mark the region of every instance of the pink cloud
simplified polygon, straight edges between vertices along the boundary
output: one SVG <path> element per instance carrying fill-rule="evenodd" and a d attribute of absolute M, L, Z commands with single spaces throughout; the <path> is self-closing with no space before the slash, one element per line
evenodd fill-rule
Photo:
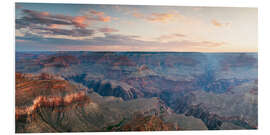
<path fill-rule="evenodd" d="M 179 17 L 183 17 L 180 14 L 175 12 L 171 13 L 157 13 L 147 14 L 143 14 L 139 12 L 135 11 L 137 12 L 133 12 L 132 15 L 137 18 L 145 20 L 152 22 L 157 22 L 166 23 L 170 21 L 176 20 Z"/>
<path fill-rule="evenodd" d="M 173 19 L 173 18 L 177 16 L 175 14 L 165 13 L 153 13 L 153 14 L 147 17 L 146 19 L 150 21 L 159 22 L 166 22 Z"/>
<path fill-rule="evenodd" d="M 111 21 L 111 17 L 109 16 L 101 16 L 100 15 L 99 20 L 105 22 L 110 22 Z"/>
<path fill-rule="evenodd" d="M 71 19 L 73 20 L 71 20 L 74 24 L 76 27 L 83 28 L 87 27 L 87 26 L 86 22 L 87 18 L 86 16 L 77 16 L 73 18 Z"/>
<path fill-rule="evenodd" d="M 47 27 L 50 29 L 55 29 L 60 27 L 62 25 L 56 24 L 52 24 Z"/>
<path fill-rule="evenodd" d="M 140 13 L 136 12 L 132 14 L 134 15 L 133 16 L 137 18 L 144 18 L 144 15 Z"/>
<path fill-rule="evenodd" d="M 89 26 L 92 22 L 109 22 L 113 19 L 109 16 L 105 15 L 105 13 L 104 12 L 100 12 L 93 10 L 92 10 L 86 14 L 85 14 L 81 16 L 74 16 L 59 14 L 51 14 L 48 12 L 43 12 L 32 10 L 26 9 L 22 9 L 23 15 L 20 19 L 16 19 L 16 28 L 23 28 L 31 26 L 41 25 L 45 25 L 51 27 L 55 27 L 58 25 L 66 25 L 73 26 L 79 28 L 85 28 Z"/>
<path fill-rule="evenodd" d="M 106 22 L 110 22 L 112 18 L 113 17 L 108 16 L 103 12 L 96 11 L 94 10 L 89 10 L 91 11 L 86 11 L 85 15 L 87 18 L 88 19 L 92 21 L 97 21 Z"/>
<path fill-rule="evenodd" d="M 231 23 L 227 22 L 224 23 L 216 20 L 214 18 L 211 22 L 214 26 L 219 27 L 227 27 L 231 25 Z"/>

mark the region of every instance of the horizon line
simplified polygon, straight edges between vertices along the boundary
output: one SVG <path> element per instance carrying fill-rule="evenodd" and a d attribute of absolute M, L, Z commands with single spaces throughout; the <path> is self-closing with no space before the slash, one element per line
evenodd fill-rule
<path fill-rule="evenodd" d="M 54 51 L 50 50 L 36 50 L 38 51 L 34 50 L 18 51 L 15 50 L 15 53 L 20 52 L 98 52 L 102 53 L 103 52 L 103 53 L 108 52 L 120 52 L 124 53 L 129 52 L 133 52 L 135 53 L 142 52 L 146 53 L 144 52 L 150 52 L 165 53 L 258 53 L 258 51 L 247 51 L 231 52 L 206 52 L 208 51 L 201 52 L 197 51 L 199 52 L 192 51 L 194 52 L 190 51 L 191 52 L 187 51 L 181 51 L 183 52 L 179 51 L 99 51 L 85 50 L 52 50 Z"/>

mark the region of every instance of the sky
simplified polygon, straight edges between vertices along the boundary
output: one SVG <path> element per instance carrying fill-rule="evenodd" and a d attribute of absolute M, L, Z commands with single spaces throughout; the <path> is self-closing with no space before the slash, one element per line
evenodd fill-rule
<path fill-rule="evenodd" d="M 15 29 L 16 51 L 130 51 L 167 52 L 257 52 L 257 8 L 219 7 L 200 7 L 178 6 L 155 6 L 121 5 L 105 5 L 83 4 L 57 4 L 35 3 L 16 3 L 15 10 Z"/>

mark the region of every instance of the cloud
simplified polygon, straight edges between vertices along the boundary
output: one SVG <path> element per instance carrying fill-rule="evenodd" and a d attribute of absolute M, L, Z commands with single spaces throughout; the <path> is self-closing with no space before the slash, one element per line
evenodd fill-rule
<path fill-rule="evenodd" d="M 104 35 L 106 36 L 102 37 L 96 37 L 91 39 L 89 43 L 91 45 L 145 45 L 147 41 L 139 40 L 140 36 L 133 35 L 129 35 L 115 34 L 106 33 Z"/>
<path fill-rule="evenodd" d="M 99 31 L 105 33 L 118 32 L 119 30 L 113 28 L 109 28 L 105 27 L 107 28 L 100 28 Z"/>
<path fill-rule="evenodd" d="M 73 18 L 71 19 L 73 20 L 71 20 L 75 26 L 76 26 L 80 28 L 85 28 L 87 26 L 86 21 L 87 17 L 83 16 L 77 16 Z"/>
<path fill-rule="evenodd" d="M 21 17 L 16 19 L 16 27 L 17 33 L 25 34 L 26 32 L 29 36 L 29 33 L 36 36 L 40 41 L 42 37 L 43 38 L 52 38 L 54 42 L 55 40 L 53 39 L 59 38 L 72 39 L 89 38 L 94 35 L 96 31 L 92 29 L 89 29 L 89 25 L 94 22 L 107 22 L 111 21 L 111 17 L 110 16 L 106 16 L 104 12 L 100 12 L 93 10 L 89 10 L 87 13 L 80 16 L 72 16 L 60 14 L 52 14 L 48 12 L 44 12 L 26 9 L 19 9 L 23 12 Z M 118 30 L 111 28 L 101 28 L 97 31 L 105 33 L 113 32 L 117 32 Z"/>
<path fill-rule="evenodd" d="M 36 42 L 36 44 L 46 46 L 49 50 L 50 46 L 53 49 L 60 48 L 65 50 L 66 49 L 71 47 L 76 48 L 79 50 L 79 48 L 88 48 L 91 46 L 95 46 L 95 48 L 100 48 L 98 49 L 102 48 L 97 46 L 108 46 L 105 48 L 109 48 L 114 47 L 114 49 L 120 46 L 127 46 L 124 48 L 137 48 L 137 50 L 148 48 L 152 48 L 152 50 L 165 50 L 174 51 L 169 49 L 180 48 L 184 48 L 182 49 L 189 48 L 197 49 L 206 48 L 212 48 L 220 46 L 227 44 L 223 42 L 205 41 L 194 41 L 190 40 L 172 41 L 167 42 L 151 41 L 146 41 L 139 39 L 141 38 L 140 36 L 132 35 L 113 34 L 109 33 L 105 33 L 103 37 L 93 37 L 90 39 L 85 39 L 77 40 L 71 39 L 57 38 L 53 38 L 41 37 L 37 35 L 28 34 L 22 37 L 16 37 L 16 40 L 28 40 Z"/>
<path fill-rule="evenodd" d="M 172 34 L 164 35 L 162 35 L 156 38 L 157 40 L 162 41 L 166 41 L 170 40 L 181 39 L 188 36 L 185 36 L 187 35 L 176 33 Z"/>
<path fill-rule="evenodd" d="M 231 23 L 227 22 L 223 23 L 218 21 L 214 19 L 211 21 L 212 25 L 213 25 L 217 27 L 227 27 L 231 25 Z"/>
<path fill-rule="evenodd" d="M 48 28 L 53 29 L 59 28 L 61 25 L 57 24 L 52 24 L 48 26 Z"/>
<path fill-rule="evenodd" d="M 150 21 L 159 22 L 166 22 L 171 20 L 178 15 L 174 14 L 166 13 L 152 13 L 152 15 L 148 16 L 146 19 Z"/>
<path fill-rule="evenodd" d="M 133 16 L 137 18 L 144 19 L 145 17 L 142 13 L 136 12 L 132 13 Z"/>
<path fill-rule="evenodd" d="M 95 22 L 110 22 L 111 18 L 110 16 L 106 16 L 104 12 L 99 12 L 92 10 L 86 15 L 80 16 L 72 16 L 60 14 L 51 14 L 48 12 L 43 12 L 32 10 L 26 9 L 22 9 L 23 16 L 20 18 L 16 19 L 16 29 L 24 28 L 26 27 L 30 27 L 38 25 L 48 26 L 55 25 L 62 25 L 73 26 L 77 28 L 86 28 L 90 23 Z"/>
<path fill-rule="evenodd" d="M 169 51 L 173 52 L 180 51 L 198 51 L 203 50 L 206 48 L 208 49 L 212 47 L 216 47 L 218 45 L 223 45 L 223 43 L 214 42 L 206 41 L 195 42 L 189 41 L 185 41 L 183 42 L 173 42 L 162 44 L 153 42 L 149 42 L 144 44 L 134 45 L 125 45 L 121 44 L 117 45 L 118 44 L 108 45 L 86 45 L 80 46 L 76 45 L 62 46 L 57 46 L 57 49 L 62 50 L 67 50 L 65 51 L 72 50 L 83 50 L 102 51 L 147 51 L 145 52 L 154 51 L 164 51 L 168 52 Z M 205 42 L 210 42 L 208 43 Z"/>
<path fill-rule="evenodd" d="M 85 11 L 84 14 L 87 18 L 87 19 L 97 21 L 106 22 L 110 22 L 112 18 L 109 16 L 105 15 L 105 13 L 104 12 L 100 12 L 93 10 L 88 10 L 90 11 Z"/>
<path fill-rule="evenodd" d="M 168 13 L 155 13 L 147 14 L 143 14 L 137 11 L 135 12 L 133 12 L 132 15 L 137 18 L 152 22 L 155 22 L 166 23 L 170 21 L 173 21 L 179 18 L 183 17 L 183 16 L 176 12 Z"/>
<path fill-rule="evenodd" d="M 94 30 L 88 29 L 77 29 L 79 28 L 71 29 L 64 29 L 56 28 L 58 27 L 54 25 L 47 28 L 41 27 L 35 27 L 31 28 L 32 30 L 33 31 L 38 34 L 42 35 L 46 35 L 53 36 L 60 35 L 76 37 L 85 37 L 92 36 L 95 32 Z"/>
<path fill-rule="evenodd" d="M 43 35 L 35 34 L 31 33 L 27 33 L 23 36 L 18 36 L 17 35 L 16 40 L 28 40 L 36 42 L 38 44 L 43 44 L 48 46 L 51 45 L 65 45 L 63 46 L 72 45 L 145 45 L 149 44 L 147 41 L 139 40 L 140 36 L 132 35 L 126 35 L 116 34 L 104 33 L 104 36 L 102 37 L 93 37 L 90 39 L 80 39 L 62 38 L 46 37 Z M 61 33 L 62 34 L 66 32 Z"/>
<path fill-rule="evenodd" d="M 104 16 L 104 12 L 99 12 L 94 10 L 90 10 L 89 12 L 94 15 L 99 16 Z"/>
<path fill-rule="evenodd" d="M 128 14 L 130 14 L 134 17 L 138 19 L 141 19 L 146 21 L 149 22 L 163 23 L 164 24 L 177 21 L 180 23 L 196 24 L 200 24 L 201 22 L 202 21 L 197 18 L 191 17 L 192 16 L 187 16 L 183 15 L 177 11 L 173 10 L 168 12 L 158 12 L 160 13 L 155 12 L 150 14 L 145 14 L 135 10 L 131 13 Z"/>
<path fill-rule="evenodd" d="M 58 45 L 62 46 L 75 45 L 85 45 L 89 43 L 89 41 L 88 40 L 84 40 L 68 38 L 60 38 L 50 37 L 46 37 L 43 35 L 36 34 L 30 33 L 25 33 L 25 35 L 23 36 L 16 36 L 16 40 L 19 40 L 32 41 L 31 44 L 31 46 L 36 47 L 34 46 L 39 46 L 39 48 L 43 48 L 42 46 L 46 47 L 50 47 L 50 46 L 54 48 Z M 16 47 L 18 44 L 20 42 L 16 42 Z M 30 44 L 24 44 L 26 45 L 28 46 Z M 19 44 L 22 46 L 23 44 Z"/>
<path fill-rule="evenodd" d="M 82 24 L 79 24 L 84 22 L 79 22 L 75 20 L 77 18 L 75 17 L 63 15 L 53 15 L 48 12 L 43 12 L 31 10 L 25 9 L 22 10 L 24 16 L 18 19 L 16 19 L 16 25 L 19 27 L 16 27 L 17 29 L 39 25 L 47 26 L 55 24 L 62 25 L 75 25 L 73 26 L 83 28 L 80 26 L 86 26 Z"/>
<path fill-rule="evenodd" d="M 116 29 L 105 27 L 94 30 L 88 27 L 91 23 L 98 22 L 108 22 L 113 19 L 109 16 L 105 15 L 105 13 L 93 10 L 84 11 L 81 16 L 72 16 L 60 14 L 52 14 L 48 12 L 43 12 L 25 9 L 21 9 L 23 14 L 21 17 L 16 19 L 16 30 L 17 30 L 23 33 L 20 35 L 16 35 L 16 39 L 21 48 L 22 46 L 27 43 L 19 41 L 31 41 L 31 43 L 27 42 L 28 47 L 33 46 L 43 46 L 40 48 L 52 48 L 74 46 L 78 47 L 91 46 L 134 46 L 139 49 L 142 48 L 156 48 L 161 47 L 166 50 L 167 46 L 180 47 L 215 47 L 220 46 L 226 43 L 207 41 L 194 41 L 185 39 L 186 35 L 180 33 L 176 33 L 167 35 L 163 35 L 157 38 L 159 40 L 150 41 L 142 40 L 142 37 L 135 35 L 129 35 L 117 34 L 113 33 L 119 31 Z M 166 13 L 160 13 L 142 14 L 138 12 L 137 13 L 133 12 L 133 16 L 151 22 L 157 22 L 164 23 L 181 18 L 182 16 L 178 12 Z M 100 34 L 94 35 L 98 32 L 101 32 L 103 36 L 99 35 Z M 19 30 L 25 28 L 21 31 Z"/>

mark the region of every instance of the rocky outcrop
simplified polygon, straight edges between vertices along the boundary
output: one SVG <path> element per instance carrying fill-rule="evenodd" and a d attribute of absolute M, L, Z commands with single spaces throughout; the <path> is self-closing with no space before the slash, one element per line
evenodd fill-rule
<path fill-rule="evenodd" d="M 258 65 L 258 59 L 255 57 L 249 54 L 245 53 L 242 53 L 238 54 L 233 54 L 225 57 L 221 62 L 222 66 L 221 66 L 223 70 L 230 70 L 231 68 L 240 67 L 257 67 Z"/>
<path fill-rule="evenodd" d="M 73 76 L 66 79 L 68 79 L 84 85 L 98 93 L 102 96 L 111 96 L 120 97 L 125 100 L 135 99 L 141 97 L 145 96 L 144 95 L 143 93 L 130 85 L 126 83 L 121 81 L 111 80 L 106 80 L 96 79 L 89 77 L 88 78 L 86 74 L 80 74 L 82 75 Z"/>
<path fill-rule="evenodd" d="M 86 88 L 76 86 L 72 84 L 60 77 L 44 73 L 37 75 L 17 73 L 16 74 L 16 118 L 18 118 L 22 115 L 28 115 L 33 113 L 37 108 L 42 107 L 53 107 L 51 108 L 62 106 L 62 107 L 68 105 L 72 103 L 85 101 L 88 100 L 86 94 Z"/>
<path fill-rule="evenodd" d="M 132 118 L 133 119 L 129 121 L 118 129 L 121 131 L 161 131 L 176 130 L 180 130 L 180 128 L 179 127 L 174 125 L 170 123 L 165 123 L 162 119 L 157 116 L 153 115 L 149 116 L 145 116 L 138 114 Z"/>
<path fill-rule="evenodd" d="M 193 106 L 189 107 L 191 108 L 187 108 L 187 112 L 184 114 L 187 116 L 193 116 L 193 117 L 201 119 L 201 120 L 207 125 L 208 129 L 212 130 L 219 129 L 222 124 L 222 122 L 218 116 L 209 112 L 199 105 L 197 105 Z"/>
<path fill-rule="evenodd" d="M 75 93 L 81 91 L 85 91 L 87 88 L 80 85 L 75 85 L 71 83 L 59 76 L 56 76 L 44 73 L 38 75 L 28 74 L 16 73 L 16 94 L 15 92 L 16 98 L 16 106 L 20 106 L 31 105 L 35 98 L 39 96 L 64 96 L 68 94 Z"/>
<path fill-rule="evenodd" d="M 16 114 L 16 120 L 21 120 L 26 117 L 32 117 L 32 115 L 35 115 L 35 111 L 36 112 L 41 108 L 52 108 L 52 110 L 59 108 L 55 111 L 64 111 L 64 110 L 66 106 L 70 106 L 72 104 L 80 104 L 82 105 L 91 102 L 90 98 L 87 96 L 85 91 L 80 91 L 80 92 L 69 94 L 63 97 L 59 96 L 39 96 L 34 99 L 32 105 L 24 107 L 16 107 L 15 116 Z"/>
<path fill-rule="evenodd" d="M 186 104 L 180 103 L 175 109 L 177 113 L 184 114 L 187 116 L 192 116 L 196 118 L 201 119 L 205 124 L 209 130 L 214 130 L 221 129 L 222 125 L 224 122 L 229 123 L 231 123 L 240 127 L 243 129 L 256 129 L 256 127 L 251 126 L 244 118 L 240 118 L 240 116 L 231 117 L 221 116 L 209 111 L 201 104 L 195 105 Z"/>
<path fill-rule="evenodd" d="M 92 104 L 91 100 L 87 94 L 87 88 L 80 85 L 73 84 L 67 81 L 60 77 L 44 73 L 36 75 L 28 74 L 16 73 L 16 107 L 15 111 L 16 125 L 16 132 L 26 132 L 31 130 L 31 132 L 38 129 L 36 129 L 31 126 L 38 126 L 33 124 L 47 124 L 47 130 L 50 126 L 53 129 L 53 124 L 55 124 L 55 121 L 59 121 L 60 115 L 64 115 L 66 111 L 67 112 L 79 106 L 83 106 L 87 104 Z M 42 132 L 46 130 L 40 129 L 36 132 Z M 42 126 L 38 127 L 41 128 Z M 55 131 L 51 130 L 49 131 Z"/>
<path fill-rule="evenodd" d="M 141 97 L 143 97 L 143 93 L 142 93 L 133 87 L 125 83 L 121 82 L 112 81 L 108 80 L 92 80 L 87 83 L 88 88 L 93 88 L 93 90 L 103 96 L 111 96 L 120 97 L 125 100 L 135 99 Z"/>
<path fill-rule="evenodd" d="M 42 66 L 47 67 L 66 67 L 70 66 L 74 64 L 78 64 L 80 63 L 79 59 L 73 56 L 69 55 L 64 55 L 56 56 L 58 55 L 54 56 L 55 55 L 51 56 L 48 58 L 40 60 L 39 64 Z"/>
<path fill-rule="evenodd" d="M 30 133 L 57 132 L 75 132 L 108 131 L 105 127 L 108 127 L 114 123 L 118 123 L 125 118 L 130 120 L 135 112 L 139 112 L 145 116 L 164 114 L 168 113 L 168 108 L 162 101 L 157 98 L 145 99 L 142 98 L 128 101 L 119 100 L 118 98 L 103 97 L 94 92 L 87 93 L 87 89 L 81 89 L 81 86 L 62 79 L 57 80 L 55 76 L 46 74 L 38 75 L 16 73 L 16 102 L 18 102 L 16 105 L 16 133 Z M 144 120 L 144 123 L 149 125 L 145 128 L 140 130 L 169 130 L 171 129 L 168 124 L 163 122 L 160 118 L 152 117 L 144 117 L 138 120 L 134 119 L 135 123 Z M 24 103 L 22 97 L 28 97 Z M 129 127 L 127 125 L 123 130 Z M 142 124 L 137 126 L 143 126 Z"/>

